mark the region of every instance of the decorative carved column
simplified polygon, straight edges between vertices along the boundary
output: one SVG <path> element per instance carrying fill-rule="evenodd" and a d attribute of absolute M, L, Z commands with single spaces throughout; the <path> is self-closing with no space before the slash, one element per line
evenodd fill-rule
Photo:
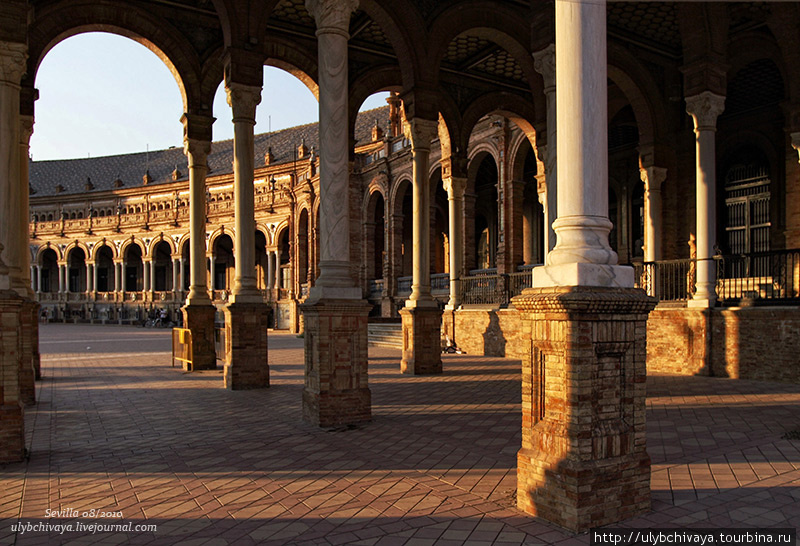
<path fill-rule="evenodd" d="M 464 195 L 466 187 L 467 178 L 450 177 L 443 180 L 443 186 L 448 195 L 449 219 L 450 254 L 449 258 L 450 280 L 450 298 L 446 308 L 454 310 L 460 306 L 461 292 L 460 286 L 464 263 L 463 220 Z"/>
<path fill-rule="evenodd" d="M 652 166 L 640 169 L 640 176 L 645 186 L 644 201 L 645 215 L 644 232 L 644 262 L 652 262 L 662 259 L 661 243 L 662 231 L 662 204 L 661 185 L 666 178 L 667 170 L 659 167 Z"/>
<path fill-rule="evenodd" d="M 550 44 L 544 49 L 534 53 L 534 69 L 543 76 L 546 100 L 547 122 L 547 144 L 545 156 L 546 182 L 545 229 L 546 233 L 544 253 L 545 263 L 549 263 L 547 257 L 556 244 L 556 235 L 552 225 L 557 217 L 557 204 L 558 200 L 557 183 L 557 140 L 556 73 L 555 44 Z"/>
<path fill-rule="evenodd" d="M 216 355 L 214 341 L 214 308 L 208 294 L 206 258 L 206 191 L 207 157 L 211 150 L 210 129 L 212 118 L 184 115 L 182 119 L 185 128 L 184 149 L 188 161 L 189 179 L 189 204 L 190 238 L 189 244 L 190 274 L 190 287 L 185 306 L 182 308 L 183 318 L 183 328 L 191 330 L 192 370 L 216 369 Z M 199 125 L 201 129 L 207 127 L 208 138 L 194 138 L 189 135 L 196 129 L 194 125 Z M 184 364 L 186 370 L 189 364 Z"/>
<path fill-rule="evenodd" d="M 556 16 L 558 150 L 558 217 L 553 225 L 558 239 L 545 267 L 534 268 L 534 286 L 512 301 L 520 313 L 523 331 L 529 334 L 532 350 L 522 360 L 522 448 L 518 454 L 517 506 L 521 509 L 578 533 L 640 514 L 650 508 L 650 461 L 645 444 L 646 318 L 656 301 L 633 287 L 633 268 L 616 266 L 616 255 L 607 244 L 611 224 L 607 218 L 606 1 L 578 2 L 556 0 Z"/>
<path fill-rule="evenodd" d="M 716 159 L 715 143 L 716 121 L 724 109 L 725 97 L 713 93 L 708 90 L 686 98 L 687 112 L 693 117 L 696 139 L 696 238 L 697 252 L 696 289 L 692 300 L 688 302 L 689 307 L 712 308 L 716 301 L 716 265 L 713 258 L 716 241 Z"/>
<path fill-rule="evenodd" d="M 412 235 L 413 239 L 413 268 L 412 291 L 404 309 L 400 310 L 403 332 L 403 351 L 400 371 L 411 375 L 442 373 L 441 348 L 441 312 L 436 301 L 431 297 L 430 274 L 430 185 L 428 176 L 431 141 L 438 135 L 438 121 L 415 118 L 410 121 L 413 162 L 413 185 L 412 189 L 413 213 Z"/>
<path fill-rule="evenodd" d="M 19 340 L 20 307 L 23 299 L 12 289 L 8 269 L 2 261 L 3 246 L 0 242 L 0 463 L 9 463 L 21 461 L 25 454 L 24 413 L 23 401 L 21 397 Z M 9 118 L 0 118 L 0 124 L 8 122 Z"/>
<path fill-rule="evenodd" d="M 306 0 L 306 7 L 315 19 L 317 29 L 319 78 L 320 187 L 319 226 L 319 276 L 300 309 L 303 314 L 305 333 L 305 385 L 303 393 L 303 419 L 324 427 L 369 421 L 371 417 L 371 394 L 368 386 L 367 363 L 367 317 L 370 307 L 361 297 L 361 291 L 350 274 L 350 231 L 349 138 L 347 133 L 348 89 L 348 29 L 351 15 L 358 5 L 358 0 Z"/>
<path fill-rule="evenodd" d="M 18 235 L 22 261 L 20 265 L 21 272 L 29 272 L 21 279 L 26 288 L 21 309 L 20 337 L 21 341 L 21 367 L 26 378 L 29 369 L 33 369 L 33 376 L 36 380 L 41 378 L 41 371 L 39 347 L 39 320 L 40 306 L 32 289 L 32 279 L 27 276 L 31 273 L 29 247 L 30 243 L 29 228 L 29 159 L 30 139 L 33 133 L 34 121 L 33 116 L 25 115 L 20 115 L 20 129 L 19 152 L 20 172 L 19 187 L 20 203 L 19 226 Z M 35 401 L 34 387 L 30 385 L 29 395 L 25 397 L 25 403 L 31 403 Z"/>

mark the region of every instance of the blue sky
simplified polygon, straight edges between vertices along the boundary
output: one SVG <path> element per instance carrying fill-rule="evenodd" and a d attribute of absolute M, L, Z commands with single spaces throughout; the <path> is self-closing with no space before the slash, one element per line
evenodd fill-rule
<path fill-rule="evenodd" d="M 60 159 L 104 156 L 159 149 L 182 145 L 183 126 L 180 122 L 183 106 L 178 85 L 166 65 L 153 53 L 143 46 L 129 39 L 105 33 L 88 33 L 71 37 L 55 46 L 45 57 L 37 72 L 36 85 L 41 95 L 35 106 L 35 124 L 31 144 L 31 153 L 34 160 Z M 310 91 L 298 79 L 279 69 L 265 66 L 263 99 L 257 110 L 256 133 L 268 132 L 270 116 L 273 130 L 318 121 L 318 103 Z M 214 99 L 214 140 L 230 139 L 233 135 L 230 107 L 226 104 L 224 88 L 221 84 Z M 362 106 L 362 110 L 385 105 L 386 92 L 372 96 Z"/>

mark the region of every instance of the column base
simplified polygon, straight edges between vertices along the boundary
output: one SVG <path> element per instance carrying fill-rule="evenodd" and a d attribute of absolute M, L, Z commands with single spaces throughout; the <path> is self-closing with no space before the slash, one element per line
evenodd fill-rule
<path fill-rule="evenodd" d="M 216 360 L 214 323 L 215 309 L 212 305 L 194 305 L 190 304 L 182 308 L 184 328 L 191 331 L 191 338 L 192 362 L 191 371 L 216 369 Z M 184 371 L 190 371 L 188 362 L 183 364 Z"/>
<path fill-rule="evenodd" d="M 231 390 L 239 390 L 269 387 L 269 377 L 267 332 L 268 306 L 263 303 L 231 303 L 225 307 L 226 356 L 224 368 L 224 387 Z"/>
<path fill-rule="evenodd" d="M 650 459 L 646 451 L 645 408 L 646 396 L 646 319 L 657 302 L 638 289 L 577 286 L 527 290 L 511 301 L 520 312 L 523 330 L 530 335 L 532 350 L 522 361 L 522 448 L 518 454 L 517 508 L 575 532 L 581 532 L 638 515 L 650 509 Z"/>
<path fill-rule="evenodd" d="M 371 306 L 362 300 L 338 300 L 325 299 L 299 305 L 304 318 L 305 332 L 305 385 L 303 393 L 303 420 L 322 427 L 331 427 L 363 423 L 371 420 L 371 393 L 368 387 L 368 368 L 367 319 Z"/>
<path fill-rule="evenodd" d="M 41 379 L 40 360 L 38 348 L 38 323 L 39 303 L 26 299 L 22 303 L 20 310 L 20 398 L 23 404 L 28 405 L 36 404 L 35 390 L 35 379 Z"/>
<path fill-rule="evenodd" d="M 423 307 L 407 307 L 400 310 L 403 334 L 403 348 L 401 364 L 401 372 L 406 374 L 421 375 L 442 373 L 441 346 L 441 332 L 442 314 L 437 306 Z"/>

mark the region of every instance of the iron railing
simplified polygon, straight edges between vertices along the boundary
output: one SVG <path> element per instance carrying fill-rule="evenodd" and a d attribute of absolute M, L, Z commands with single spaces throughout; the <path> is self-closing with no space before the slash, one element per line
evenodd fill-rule
<path fill-rule="evenodd" d="M 642 289 L 649 295 L 661 301 L 685 301 L 691 298 L 694 291 L 696 272 L 696 261 L 692 259 L 680 259 L 676 260 L 667 260 L 634 264 L 634 278 L 635 286 Z"/>
<path fill-rule="evenodd" d="M 744 301 L 753 301 L 760 300 L 770 303 L 800 303 L 800 249 L 792 249 L 753 253 L 742 255 L 725 255 L 715 257 L 717 269 L 717 284 L 716 288 L 718 300 L 724 305 L 735 305 Z"/>
<path fill-rule="evenodd" d="M 431 291 L 434 293 L 449 293 L 450 287 L 450 277 L 448 273 L 439 273 L 435 274 L 432 274 L 430 278 L 431 286 Z"/>
<path fill-rule="evenodd" d="M 397 280 L 397 296 L 409 295 L 411 292 L 412 279 L 411 275 L 406 277 L 399 277 Z"/>

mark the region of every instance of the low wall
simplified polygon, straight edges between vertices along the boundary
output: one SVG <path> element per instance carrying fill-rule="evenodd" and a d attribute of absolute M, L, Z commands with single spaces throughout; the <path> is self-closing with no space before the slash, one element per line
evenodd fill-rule
<path fill-rule="evenodd" d="M 468 354 L 503 357 L 521 359 L 523 355 L 530 350 L 530 340 L 523 339 L 521 332 L 521 322 L 517 310 L 512 307 L 507 309 L 488 309 L 474 308 L 460 309 L 455 312 L 455 331 L 452 330 L 452 320 L 446 311 L 443 317 L 443 327 L 460 349 Z"/>
<path fill-rule="evenodd" d="M 710 375 L 720 377 L 800 383 L 800 307 L 752 307 L 705 310 L 684 308 L 671 308 L 661 306 L 650 313 L 647 324 L 647 373 L 665 373 L 685 375 Z M 460 309 L 454 313 L 445 311 L 443 318 L 443 331 L 453 338 L 460 349 L 469 354 L 521 359 L 530 349 L 530 340 L 524 339 L 518 312 L 512 307 L 507 309 L 470 308 Z"/>

